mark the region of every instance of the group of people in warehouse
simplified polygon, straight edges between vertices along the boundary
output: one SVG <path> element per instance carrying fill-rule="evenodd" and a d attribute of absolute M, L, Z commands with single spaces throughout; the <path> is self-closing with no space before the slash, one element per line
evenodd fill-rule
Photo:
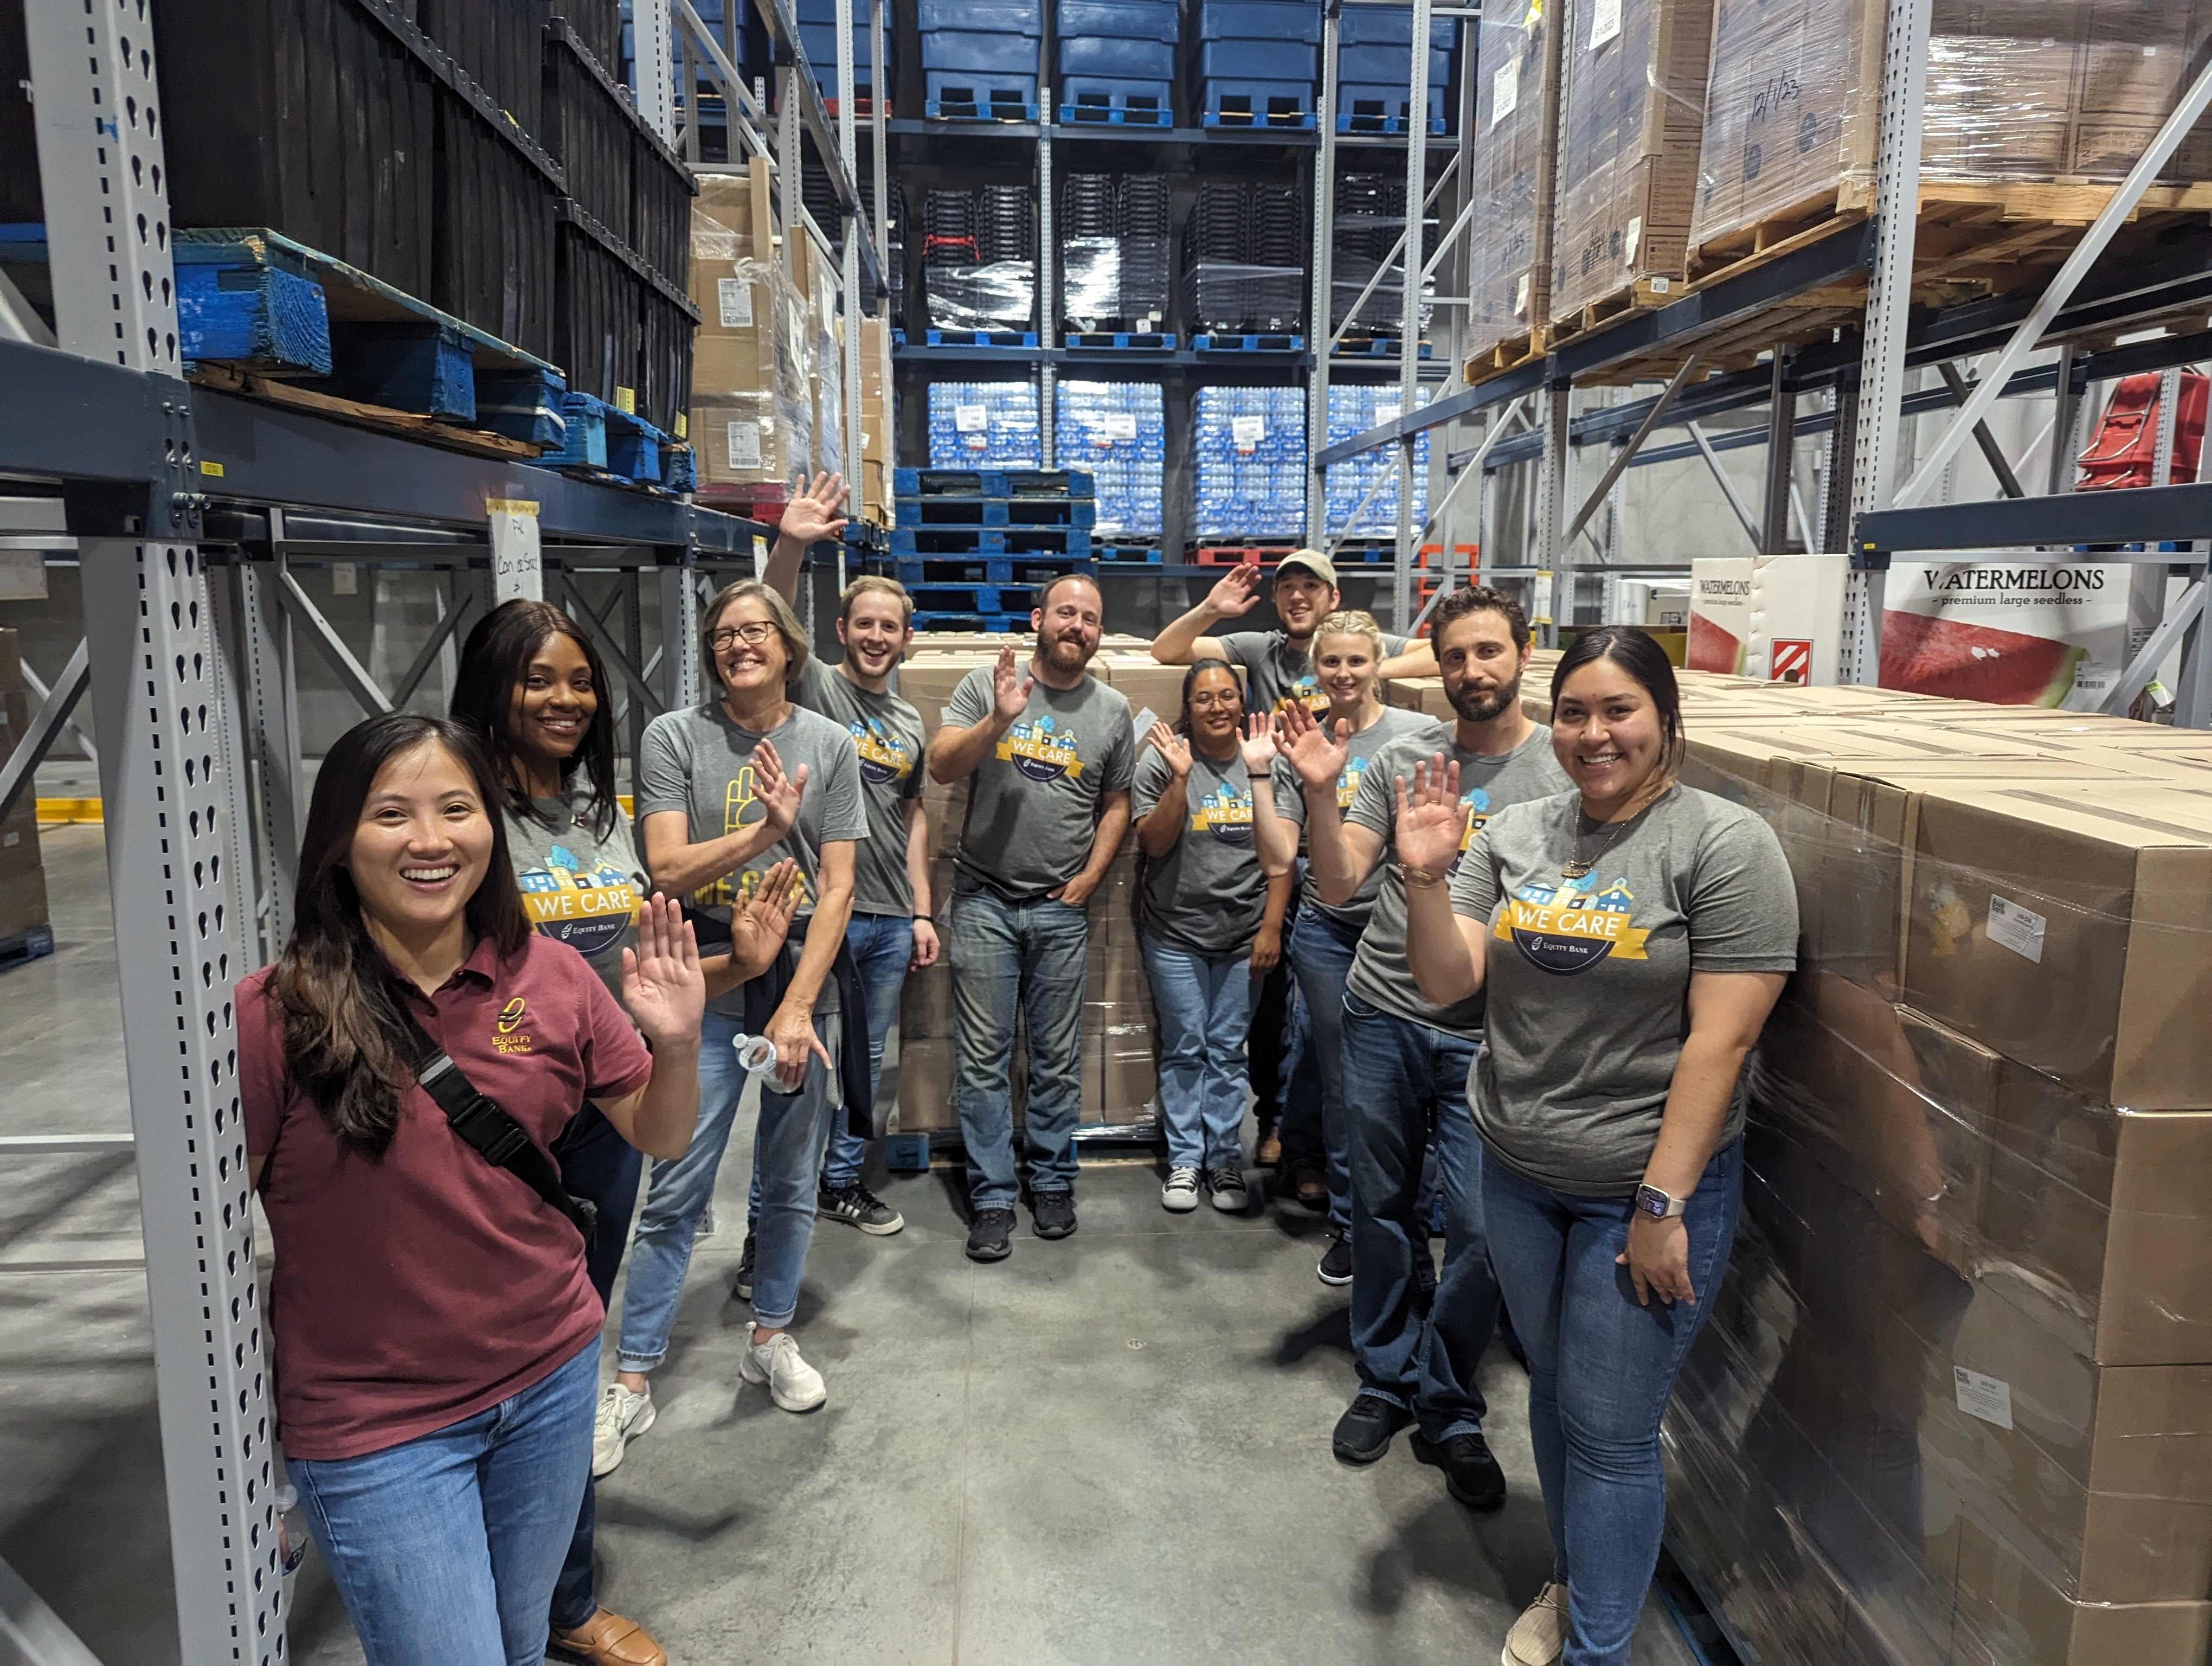
<path fill-rule="evenodd" d="M 600 1605 L 593 1585 L 594 1486 L 655 1423 L 653 1389 L 745 1088 L 758 1078 L 749 1216 L 734 1294 L 751 1307 L 739 1374 L 788 1413 L 822 1407 L 829 1389 L 793 1329 L 815 1223 L 895 1235 L 904 1221 L 864 1180 L 884 1047 L 910 970 L 950 962 L 973 1262 L 1006 1262 L 1024 1202 L 1044 1256 L 1076 1233 L 1081 1013 L 1091 898 L 1134 824 L 1138 933 L 1157 1006 L 1165 1209 L 1246 1211 L 1252 1165 L 1330 1223 L 1321 1279 L 1349 1286 L 1357 1390 L 1332 1433 L 1339 1460 L 1371 1464 L 1402 1430 L 1462 1506 L 1495 1510 L 1507 1483 L 1485 1439 L 1478 1364 L 1503 1323 L 1529 1371 L 1528 1418 L 1555 1566 L 1502 1643 L 1504 1666 L 1626 1666 L 1665 1519 L 1659 1420 L 1729 1250 L 1741 1186 L 1740 1069 L 1796 961 L 1796 895 L 1776 836 L 1751 811 L 1682 784 L 1683 722 L 1673 671 L 1653 638 L 1626 626 L 1583 631 L 1557 664 L 1548 728 L 1523 710 L 1532 635 L 1520 606 L 1487 587 L 1450 590 L 1413 643 L 1343 608 L 1328 559 L 1300 550 L 1273 570 L 1274 630 L 1220 630 L 1260 602 L 1261 569 L 1238 566 L 1156 639 L 1155 658 L 1185 667 L 1179 713 L 1138 733 L 1127 698 L 1089 672 L 1104 624 L 1099 586 L 1073 574 L 1040 587 L 1026 662 L 1010 648 L 961 682 L 933 738 L 895 682 L 913 635 L 911 600 L 890 579 L 857 578 L 841 599 L 838 665 L 814 655 L 792 606 L 805 547 L 842 532 L 842 480 L 799 481 L 762 576 L 723 588 L 699 621 L 710 697 L 645 727 L 627 814 L 617 799 L 612 691 L 589 631 L 545 603 L 508 600 L 470 631 L 446 718 L 395 712 L 357 725 L 325 757 L 305 824 L 293 933 L 279 959 L 238 988 L 239 1075 L 250 1164 L 276 1242 L 270 1314 L 280 1436 L 303 1511 L 372 1663 L 663 1663 L 648 1630 Z M 933 895 L 922 788 L 970 782 L 951 896 Z M 1384 704 L 1390 674 L 1440 676 L 1452 722 Z M 599 1337 L 625 1254 L 616 1376 L 601 1388 Z M 1018 1014 L 1026 1039 L 1026 1111 L 1017 1129 L 1011 1092 Z M 1256 1067 L 1285 1059 L 1259 1085 L 1257 1147 L 1243 1143 Z"/>

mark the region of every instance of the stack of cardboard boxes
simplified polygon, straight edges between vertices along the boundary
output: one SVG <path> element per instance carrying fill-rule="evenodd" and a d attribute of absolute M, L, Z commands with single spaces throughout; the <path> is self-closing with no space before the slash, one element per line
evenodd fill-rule
<path fill-rule="evenodd" d="M 1803 958 L 1753 1061 L 1743 1232 L 1665 1426 L 1675 1541 L 1761 1661 L 1966 1666 L 2195 1666 L 2212 1634 L 2212 745 L 2202 737 L 2117 720 L 1846 689 L 1790 687 L 1686 674 L 1690 783 L 1755 807 L 1779 835 L 1797 882 Z"/>
<path fill-rule="evenodd" d="M 1104 881 L 1089 901 L 1089 942 L 1082 1033 L 1083 1125 L 1132 1128 L 1156 1120 L 1157 1057 L 1152 1004 L 1136 935 L 1136 848 L 1133 834 L 1125 840 Z M 907 1133 L 956 1129 L 954 1012 L 950 966 L 942 958 L 936 966 L 908 976 L 902 999 L 896 1128 Z M 1001 643 L 1012 641 L 1025 662 L 1034 639 L 934 636 L 925 638 L 898 673 L 900 691 L 920 710 L 933 745 L 956 687 L 973 670 L 994 665 Z M 1139 739 L 1154 715 L 1171 715 L 1179 707 L 1182 669 L 1158 666 L 1137 640 L 1109 637 L 1091 666 L 1091 673 L 1129 698 Z M 965 781 L 947 787 L 933 781 L 926 785 L 923 801 L 930 823 L 933 892 L 941 933 L 949 929 L 953 877 L 969 793 Z M 1018 1040 L 1013 1069 L 1017 1119 L 1023 1104 L 1023 1050 Z"/>
<path fill-rule="evenodd" d="M 886 325 L 878 319 L 863 318 L 860 331 L 860 364 L 862 453 L 856 471 L 854 496 L 863 518 L 876 525 L 886 527 L 893 524 L 890 459 L 894 442 L 889 392 L 884 381 Z"/>
<path fill-rule="evenodd" d="M 27 785 L 6 818 L 0 820 L 0 965 L 51 947 L 50 918 L 37 824 L 35 788 Z M 0 628 L 0 757 L 6 757 L 26 736 L 37 704 L 22 672 L 16 631 Z"/>

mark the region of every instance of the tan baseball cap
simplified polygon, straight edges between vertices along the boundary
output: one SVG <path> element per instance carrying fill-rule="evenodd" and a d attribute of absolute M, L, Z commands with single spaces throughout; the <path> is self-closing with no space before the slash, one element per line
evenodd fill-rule
<path fill-rule="evenodd" d="M 1279 579 L 1296 570 L 1303 570 L 1319 579 L 1334 589 L 1338 588 L 1338 576 L 1333 562 L 1320 551 L 1310 549 L 1300 549 L 1285 555 L 1277 565 L 1276 575 Z"/>

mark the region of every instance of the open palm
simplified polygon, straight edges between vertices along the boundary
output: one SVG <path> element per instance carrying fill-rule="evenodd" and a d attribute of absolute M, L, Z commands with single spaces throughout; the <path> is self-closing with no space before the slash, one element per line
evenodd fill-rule
<path fill-rule="evenodd" d="M 1410 868 L 1433 873 L 1447 869 L 1460 854 L 1469 809 L 1458 797 L 1458 765 L 1438 756 L 1417 764 L 1411 787 L 1402 776 L 1395 782 L 1397 806 L 1395 842 L 1399 860 Z"/>
<path fill-rule="evenodd" d="M 683 919 L 680 904 L 665 895 L 654 895 L 640 911 L 638 947 L 623 950 L 623 1003 L 647 1043 L 668 1046 L 698 1043 L 706 990 L 692 925 Z"/>
<path fill-rule="evenodd" d="M 1340 778 L 1349 757 L 1350 724 L 1340 719 L 1331 724 L 1323 722 L 1295 701 L 1284 706 L 1281 714 L 1284 753 L 1306 787 L 1316 789 L 1332 786 Z"/>
<path fill-rule="evenodd" d="M 840 473 L 818 473 L 810 487 L 803 472 L 778 524 L 778 535 L 807 544 L 840 538 L 848 522 L 840 512 L 849 495 L 849 488 Z"/>

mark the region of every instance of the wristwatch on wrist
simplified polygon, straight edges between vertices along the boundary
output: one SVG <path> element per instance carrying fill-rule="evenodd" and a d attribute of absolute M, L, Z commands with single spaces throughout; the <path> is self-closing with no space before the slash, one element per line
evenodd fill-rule
<path fill-rule="evenodd" d="M 1686 1197 L 1674 1197 L 1663 1190 L 1648 1184 L 1639 1184 L 1633 1201 L 1638 1211 L 1653 1218 L 1662 1219 L 1677 1218 L 1684 1214 L 1688 1201 Z"/>

